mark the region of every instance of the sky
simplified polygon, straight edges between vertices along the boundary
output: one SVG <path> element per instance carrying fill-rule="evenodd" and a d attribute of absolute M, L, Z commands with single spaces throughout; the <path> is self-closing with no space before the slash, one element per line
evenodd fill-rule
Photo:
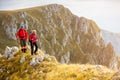
<path fill-rule="evenodd" d="M 0 0 L 0 10 L 13 10 L 26 8 L 31 7 L 38 6 L 42 6 L 48 4 L 52 4 L 54 3 L 61 4 L 69 9 L 70 9 L 71 12 L 76 15 L 80 17 L 86 17 L 86 18 L 94 20 L 101 29 L 104 29 L 112 32 L 119 33 L 120 33 L 120 0 Z"/>

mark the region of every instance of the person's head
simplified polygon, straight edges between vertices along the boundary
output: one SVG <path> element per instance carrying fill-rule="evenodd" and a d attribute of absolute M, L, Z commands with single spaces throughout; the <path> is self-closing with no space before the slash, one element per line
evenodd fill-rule
<path fill-rule="evenodd" d="M 21 28 L 24 28 L 24 26 L 21 26 Z"/>
<path fill-rule="evenodd" d="M 35 34 L 36 34 L 36 30 L 32 30 L 32 33 Z"/>

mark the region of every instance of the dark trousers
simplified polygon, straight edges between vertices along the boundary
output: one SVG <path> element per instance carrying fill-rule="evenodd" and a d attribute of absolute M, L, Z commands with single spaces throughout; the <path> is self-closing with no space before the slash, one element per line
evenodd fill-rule
<path fill-rule="evenodd" d="M 26 40 L 20 40 L 20 43 L 22 52 L 24 52 L 25 53 L 27 49 L 26 48 Z"/>
<path fill-rule="evenodd" d="M 31 50 L 31 54 L 32 56 L 35 52 L 35 55 L 38 49 L 37 43 L 35 42 L 33 43 L 32 41 L 28 41 L 30 42 Z M 34 49 L 35 47 L 35 51 Z"/>

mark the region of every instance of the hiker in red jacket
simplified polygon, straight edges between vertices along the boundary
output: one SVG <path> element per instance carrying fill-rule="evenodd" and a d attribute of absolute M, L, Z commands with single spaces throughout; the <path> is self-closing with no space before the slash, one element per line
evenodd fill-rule
<path fill-rule="evenodd" d="M 26 42 L 28 38 L 28 34 L 26 30 L 25 30 L 23 26 L 21 26 L 21 27 L 16 34 L 16 38 L 19 40 L 20 40 L 21 49 L 23 53 L 25 53 L 27 49 L 26 44 Z"/>
<path fill-rule="evenodd" d="M 36 30 L 33 30 L 29 37 L 29 41 L 31 46 L 31 55 L 36 54 L 36 53 L 38 49 L 37 43 L 37 39 Z M 35 46 L 35 51 L 34 49 Z"/>

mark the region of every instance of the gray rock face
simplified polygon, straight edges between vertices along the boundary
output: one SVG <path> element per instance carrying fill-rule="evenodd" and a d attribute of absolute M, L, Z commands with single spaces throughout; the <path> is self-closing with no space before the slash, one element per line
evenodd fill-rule
<path fill-rule="evenodd" d="M 38 59 L 41 63 L 43 61 L 45 56 L 43 55 L 39 55 Z"/>
<path fill-rule="evenodd" d="M 34 66 L 40 64 L 40 61 L 41 63 L 44 59 L 45 55 L 38 55 L 38 57 L 34 58 L 33 57 L 30 63 L 31 66 Z"/>
<path fill-rule="evenodd" d="M 11 46 L 11 51 L 14 55 L 18 50 L 19 52 L 19 48 L 17 46 L 13 46 L 12 48 Z"/>
<path fill-rule="evenodd" d="M 61 61 L 61 63 L 69 63 L 70 59 L 70 52 L 67 52 L 66 54 L 62 56 Z"/>
<path fill-rule="evenodd" d="M 9 47 L 7 46 L 5 50 L 4 57 L 8 59 L 9 59 L 13 58 L 15 53 L 19 50 L 18 47 L 14 46 L 15 47 Z"/>
<path fill-rule="evenodd" d="M 114 33 L 104 30 L 102 30 L 102 36 L 106 44 L 108 44 L 110 41 L 114 47 L 114 49 L 119 56 L 120 56 L 120 34 L 116 33 Z"/>
<path fill-rule="evenodd" d="M 7 37 L 8 35 L 10 39 L 11 38 L 15 40 L 16 40 L 15 34 L 17 30 L 17 27 L 14 23 L 13 25 L 6 25 L 5 30 L 5 31 L 7 35 Z M 10 27 L 12 26 L 13 28 Z"/>
<path fill-rule="evenodd" d="M 57 63 L 57 62 L 56 58 L 51 56 L 47 54 L 42 53 L 44 54 L 39 54 L 35 57 L 31 59 L 30 64 L 31 66 L 35 66 L 39 64 L 45 60 L 46 61 L 52 61 Z"/>
<path fill-rule="evenodd" d="M 38 59 L 39 58 L 32 58 L 31 62 L 30 63 L 31 66 L 36 66 L 34 65 L 40 64 L 40 63 Z"/>
<path fill-rule="evenodd" d="M 111 58 L 111 63 L 109 65 L 110 68 L 116 71 L 120 70 L 119 69 L 119 65 L 117 60 L 119 60 L 115 57 L 114 56 L 112 60 Z"/>

